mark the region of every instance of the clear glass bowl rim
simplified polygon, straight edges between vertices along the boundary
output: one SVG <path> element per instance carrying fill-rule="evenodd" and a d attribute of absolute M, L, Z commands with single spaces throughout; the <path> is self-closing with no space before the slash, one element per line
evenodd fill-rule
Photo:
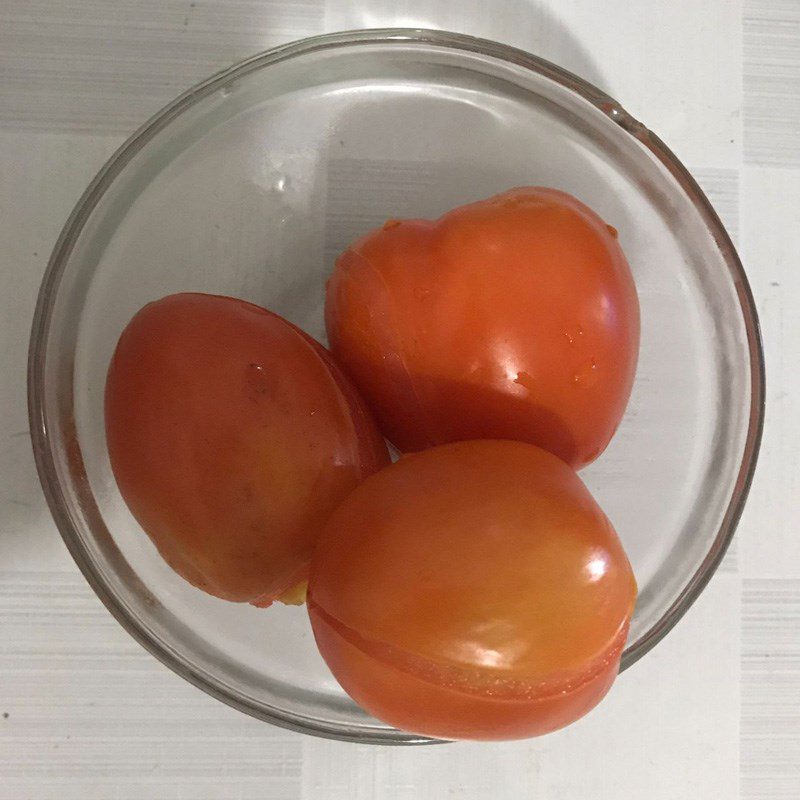
<path fill-rule="evenodd" d="M 708 227 L 730 272 L 744 321 L 749 352 L 751 396 L 748 429 L 735 487 L 721 524 L 706 557 L 661 619 L 623 654 L 621 670 L 625 670 L 655 646 L 681 618 L 704 589 L 725 554 L 742 513 L 755 470 L 765 417 L 765 363 L 757 311 L 744 268 L 725 228 L 702 190 L 681 162 L 661 140 L 606 93 L 576 75 L 548 61 L 520 49 L 489 40 L 438 30 L 403 28 L 385 28 L 335 32 L 301 39 L 259 53 L 220 71 L 181 94 L 132 134 L 106 162 L 82 195 L 62 229 L 51 256 L 40 287 L 31 330 L 28 364 L 28 412 L 33 450 L 38 473 L 51 514 L 72 557 L 95 593 L 126 631 L 146 649 L 177 674 L 215 698 L 254 717 L 288 729 L 329 738 L 366 743 L 423 744 L 441 741 L 400 732 L 388 739 L 362 731 L 345 731 L 338 726 L 263 706 L 236 695 L 178 655 L 130 617 L 109 584 L 96 569 L 70 519 L 67 505 L 56 471 L 53 440 L 47 426 L 44 404 L 45 359 L 51 318 L 60 282 L 74 245 L 93 209 L 126 164 L 161 130 L 196 102 L 247 74 L 316 51 L 360 45 L 422 44 L 483 55 L 521 67 L 551 80 L 588 101 L 651 152 L 679 184 Z"/>

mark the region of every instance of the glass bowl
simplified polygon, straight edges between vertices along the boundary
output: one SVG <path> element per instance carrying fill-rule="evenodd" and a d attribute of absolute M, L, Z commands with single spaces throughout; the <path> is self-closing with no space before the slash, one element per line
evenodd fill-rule
<path fill-rule="evenodd" d="M 619 531 L 637 575 L 640 593 L 622 666 L 627 668 L 663 638 L 703 589 L 732 539 L 754 468 L 763 418 L 763 363 L 755 308 L 743 269 L 724 227 L 694 180 L 658 138 L 606 94 L 553 64 L 500 44 L 448 33 L 419 30 L 376 30 L 324 35 L 276 48 L 219 73 L 176 99 L 129 139 L 100 171 L 66 222 L 43 281 L 33 324 L 29 369 L 30 422 L 39 474 L 54 518 L 73 557 L 100 598 L 131 635 L 174 671 L 222 701 L 264 720 L 300 731 L 361 742 L 416 743 L 428 740 L 391 729 L 366 715 L 339 688 L 316 651 L 304 608 L 276 606 L 267 611 L 217 600 L 192 588 L 167 567 L 122 502 L 110 470 L 103 424 L 103 380 L 121 329 L 143 304 L 174 291 L 201 291 L 242 297 L 278 312 L 323 341 L 323 287 L 336 255 L 350 240 L 393 216 L 435 217 L 452 207 L 519 185 L 546 185 L 572 192 L 616 227 L 634 272 L 642 308 L 641 356 L 631 404 L 611 447 L 581 474 Z"/>

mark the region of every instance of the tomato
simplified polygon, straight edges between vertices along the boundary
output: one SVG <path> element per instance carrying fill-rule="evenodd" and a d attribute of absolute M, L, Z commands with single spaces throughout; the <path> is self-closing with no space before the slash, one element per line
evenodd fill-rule
<path fill-rule="evenodd" d="M 638 301 L 631 272 L 613 230 L 576 198 L 550 188 L 521 188 L 453 210 L 434 222 L 423 220 L 391 221 L 352 244 L 338 260 L 327 289 L 326 320 L 332 352 L 368 401 L 385 435 L 402 451 L 414 451 L 449 441 L 485 438 L 517 439 L 541 446 L 578 469 L 602 453 L 619 424 L 630 395 L 638 353 L 639 321 Z"/>
<path fill-rule="evenodd" d="M 408 456 L 367 479 L 333 512 L 319 540 L 310 571 L 308 608 L 318 648 L 340 684 L 356 702 L 379 719 L 404 730 L 449 739 L 512 739 L 542 734 L 564 726 L 588 712 L 604 696 L 616 676 L 636 596 L 636 586 L 630 565 L 614 530 L 575 472 L 558 458 L 537 447 L 522 442 L 482 440 L 442 445 Z"/>
<path fill-rule="evenodd" d="M 365 477 L 389 462 L 386 446 L 357 395 L 322 347 L 282 318 L 256 306 L 230 298 L 198 294 L 176 294 L 149 304 L 136 314 L 121 335 L 108 372 L 105 399 L 106 434 L 112 469 L 124 501 L 167 562 L 193 585 L 223 599 L 265 604 L 306 578 L 309 557 L 320 527 L 338 502 Z"/>

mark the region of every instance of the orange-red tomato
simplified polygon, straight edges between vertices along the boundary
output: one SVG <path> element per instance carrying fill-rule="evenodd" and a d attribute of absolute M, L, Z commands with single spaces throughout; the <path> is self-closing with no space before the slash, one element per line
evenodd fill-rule
<path fill-rule="evenodd" d="M 509 739 L 537 735 L 562 727 L 586 713 L 603 697 L 616 676 L 636 595 L 636 586 L 629 562 L 611 525 L 573 470 L 542 449 L 522 442 L 482 440 L 448 444 L 410 455 L 367 479 L 335 510 L 320 538 L 311 565 L 308 608 L 318 646 L 335 677 L 357 703 L 377 717 L 401 729 L 442 738 L 471 739 Z"/>
<path fill-rule="evenodd" d="M 614 230 L 574 197 L 553 189 L 521 188 L 450 211 L 437 221 L 416 220 L 392 221 L 353 244 L 339 259 L 327 289 L 326 320 L 332 352 L 368 401 L 385 435 L 402 451 L 413 451 L 449 441 L 484 438 L 517 439 L 540 445 L 577 469 L 596 458 L 607 445 L 621 419 L 631 391 L 638 351 L 639 313 L 634 282 Z"/>
<path fill-rule="evenodd" d="M 152 302 L 139 311 L 123 331 L 109 368 L 105 399 L 106 432 L 111 463 L 122 497 L 168 563 L 193 585 L 222 598 L 264 605 L 305 578 L 312 549 L 319 530 L 330 512 L 362 479 L 389 462 L 386 446 L 359 398 L 322 347 L 285 320 L 257 306 L 230 298 L 198 294 L 177 294 Z"/>

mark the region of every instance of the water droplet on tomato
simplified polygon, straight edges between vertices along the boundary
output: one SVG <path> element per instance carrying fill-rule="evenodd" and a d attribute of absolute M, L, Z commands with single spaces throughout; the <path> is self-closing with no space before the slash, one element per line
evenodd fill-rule
<path fill-rule="evenodd" d="M 575 373 L 573 377 L 574 382 L 586 387 L 592 386 L 596 382 L 598 375 L 597 360 L 593 357 L 584 362 Z"/>
<path fill-rule="evenodd" d="M 249 399 L 257 403 L 269 394 L 272 388 L 272 383 L 265 369 L 261 364 L 251 363 L 247 365 L 245 376 L 245 390 Z"/>

